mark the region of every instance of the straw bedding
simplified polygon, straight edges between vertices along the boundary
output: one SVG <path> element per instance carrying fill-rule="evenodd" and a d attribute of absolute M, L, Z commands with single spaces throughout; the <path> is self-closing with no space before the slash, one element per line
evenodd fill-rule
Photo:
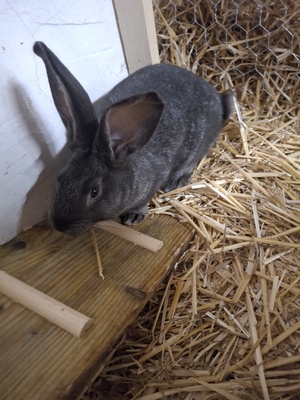
<path fill-rule="evenodd" d="M 184 224 L 191 224 L 195 231 L 195 238 L 172 273 L 160 286 L 137 320 L 127 330 L 108 356 L 98 377 L 83 399 L 141 399 L 145 400 L 166 399 L 300 399 L 300 240 L 300 170 L 299 106 L 300 100 L 300 2 L 292 0 L 256 2 L 162 0 L 154 5 L 162 61 L 181 65 L 206 78 L 221 90 L 230 87 L 236 90 L 236 113 L 224 129 L 217 142 L 195 171 L 190 185 L 167 194 L 159 194 L 152 202 L 150 213 L 169 214 Z"/>

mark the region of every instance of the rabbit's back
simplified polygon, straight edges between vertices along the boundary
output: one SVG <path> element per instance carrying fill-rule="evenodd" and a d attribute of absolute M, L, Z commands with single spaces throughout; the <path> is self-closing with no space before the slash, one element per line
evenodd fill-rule
<path fill-rule="evenodd" d="M 177 161 L 181 164 L 184 160 L 193 158 L 201 159 L 215 140 L 223 126 L 223 105 L 220 95 L 213 86 L 192 72 L 176 66 L 167 64 L 156 64 L 140 69 L 119 83 L 96 105 L 96 113 L 100 118 L 107 108 L 116 103 L 132 96 L 149 92 L 156 92 L 164 103 L 164 112 L 156 131 L 152 138 L 140 152 L 152 155 L 155 159 L 156 155 L 163 164 L 165 156 L 168 162 L 177 157 Z"/>
<path fill-rule="evenodd" d="M 198 158 L 202 158 L 216 138 L 223 126 L 223 105 L 220 95 L 213 86 L 192 72 L 176 66 L 167 64 L 157 64 L 142 68 L 134 73 L 114 87 L 103 100 L 101 107 L 98 111 L 100 115 L 110 105 L 134 95 L 155 91 L 164 103 L 164 112 L 159 125 L 147 150 L 152 143 L 155 149 L 168 148 L 172 147 L 173 154 L 168 153 L 169 157 L 177 155 L 181 158 L 186 159 L 186 153 L 198 154 Z"/>
<path fill-rule="evenodd" d="M 192 103 L 196 108 L 203 107 L 207 107 L 210 105 L 217 106 L 216 102 L 220 104 L 219 96 L 216 90 L 207 82 L 195 74 L 180 67 L 168 64 L 155 64 L 140 69 L 129 76 L 118 84 L 105 96 L 100 100 L 96 107 L 96 111 L 99 116 L 111 105 L 132 96 L 153 91 L 157 93 L 165 104 L 165 108 L 175 111 L 178 107 L 181 109 L 190 109 Z"/>

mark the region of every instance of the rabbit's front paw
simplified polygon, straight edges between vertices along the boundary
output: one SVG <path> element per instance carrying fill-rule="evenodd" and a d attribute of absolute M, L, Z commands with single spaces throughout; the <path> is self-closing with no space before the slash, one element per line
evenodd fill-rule
<path fill-rule="evenodd" d="M 142 221 L 145 217 L 147 213 L 147 207 L 143 207 L 140 209 L 136 210 L 132 210 L 120 215 L 120 220 L 123 225 L 133 225 L 137 224 Z"/>

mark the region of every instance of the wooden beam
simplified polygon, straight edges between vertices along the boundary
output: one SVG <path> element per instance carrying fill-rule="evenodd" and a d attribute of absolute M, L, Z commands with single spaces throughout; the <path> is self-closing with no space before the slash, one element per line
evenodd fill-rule
<path fill-rule="evenodd" d="M 130 74 L 136 70 L 150 64 L 159 63 L 159 57 L 153 9 L 152 0 L 113 0 L 120 34 L 128 70 Z"/>

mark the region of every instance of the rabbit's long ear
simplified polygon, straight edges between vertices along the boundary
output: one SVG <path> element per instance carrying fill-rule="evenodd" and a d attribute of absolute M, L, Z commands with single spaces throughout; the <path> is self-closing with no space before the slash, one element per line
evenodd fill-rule
<path fill-rule="evenodd" d="M 100 124 L 104 129 L 109 139 L 112 150 L 116 158 L 120 158 L 129 155 L 143 146 L 147 143 L 155 131 L 163 112 L 164 104 L 155 92 L 148 93 L 131 97 L 112 106 L 107 110 Z M 101 146 L 101 140 L 104 139 L 100 137 L 96 139 L 98 149 Z"/>
<path fill-rule="evenodd" d="M 35 42 L 33 49 L 35 54 L 42 58 L 45 64 L 46 69 L 51 90 L 54 102 L 62 120 L 67 130 L 67 141 L 69 146 L 73 149 L 79 146 L 92 145 L 98 128 L 98 121 L 92 104 L 88 95 L 81 85 L 65 66 L 61 62 L 53 52 L 42 42 Z"/>

